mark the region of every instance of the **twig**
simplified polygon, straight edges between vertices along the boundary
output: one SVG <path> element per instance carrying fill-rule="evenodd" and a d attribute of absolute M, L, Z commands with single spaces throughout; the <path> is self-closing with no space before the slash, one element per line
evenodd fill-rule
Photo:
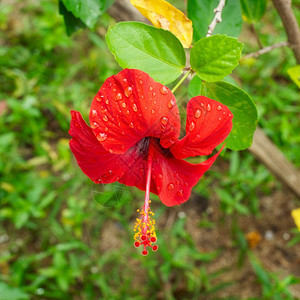
<path fill-rule="evenodd" d="M 255 57 L 255 58 L 261 55 L 269 52 L 273 50 L 274 49 L 286 46 L 289 46 L 289 43 L 287 42 L 281 42 L 270 46 L 265 47 L 255 52 L 251 53 L 250 53 L 246 55 L 241 58 L 243 60 L 249 58 Z"/>
<path fill-rule="evenodd" d="M 260 39 L 258 34 L 253 23 L 251 23 L 250 28 L 251 26 L 251 30 L 255 37 L 257 41 L 259 48 L 262 49 L 263 47 L 263 46 Z"/>
<path fill-rule="evenodd" d="M 211 36 L 213 31 L 215 28 L 216 24 L 222 22 L 222 18 L 221 17 L 222 11 L 225 5 L 225 1 L 227 0 L 220 0 L 218 5 L 214 10 L 215 15 L 213 21 L 211 23 L 208 27 L 208 31 L 206 37 L 207 37 Z"/>
<path fill-rule="evenodd" d="M 298 23 L 291 6 L 291 1 L 289 0 L 273 0 L 273 3 L 281 19 L 286 31 L 288 38 L 289 44 L 294 53 L 296 59 L 298 64 L 300 64 L 300 31 Z"/>

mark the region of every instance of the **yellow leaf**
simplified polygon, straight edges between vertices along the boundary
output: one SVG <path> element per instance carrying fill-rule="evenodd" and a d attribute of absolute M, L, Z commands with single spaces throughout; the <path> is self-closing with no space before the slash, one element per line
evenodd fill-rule
<path fill-rule="evenodd" d="M 299 65 L 292 67 L 287 70 L 288 73 L 290 77 L 299 88 L 300 88 L 300 65 Z"/>
<path fill-rule="evenodd" d="M 171 31 L 181 42 L 184 47 L 187 48 L 191 47 L 193 33 L 192 22 L 179 10 L 166 1 L 162 0 L 131 0 L 131 4 L 137 8 L 147 19 L 151 21 L 154 26 L 160 28 Z"/>
<path fill-rule="evenodd" d="M 300 232 L 300 208 L 292 210 L 291 214 L 297 227 L 299 230 Z"/>

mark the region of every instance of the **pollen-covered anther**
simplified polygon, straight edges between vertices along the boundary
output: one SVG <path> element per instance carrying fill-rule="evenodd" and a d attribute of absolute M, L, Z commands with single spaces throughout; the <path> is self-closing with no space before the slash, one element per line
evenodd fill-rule
<path fill-rule="evenodd" d="M 145 256 L 148 254 L 147 247 L 151 247 L 153 251 L 157 251 L 158 247 L 157 245 L 153 245 L 157 240 L 155 229 L 154 224 L 155 226 L 155 221 L 152 217 L 154 214 L 149 207 L 145 213 L 144 207 L 141 209 L 137 211 L 140 213 L 140 217 L 136 219 L 136 222 L 134 228 L 135 233 L 134 236 L 134 241 L 135 239 L 134 246 L 137 247 L 141 246 L 145 249 L 140 253 Z"/>

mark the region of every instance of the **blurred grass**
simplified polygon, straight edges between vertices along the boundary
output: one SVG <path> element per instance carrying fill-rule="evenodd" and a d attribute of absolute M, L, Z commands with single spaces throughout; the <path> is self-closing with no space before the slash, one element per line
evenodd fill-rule
<path fill-rule="evenodd" d="M 232 219 L 233 229 L 232 241 L 242 254 L 248 251 L 243 233 L 234 222 L 244 216 L 260 217 L 260 198 L 282 188 L 280 184 L 246 151 L 238 153 L 227 151 L 212 170 L 194 189 L 191 205 L 198 205 L 200 199 L 205 207 L 201 211 L 201 222 L 192 229 L 185 211 L 189 208 L 189 202 L 180 209 L 163 207 L 157 197 L 153 197 L 153 204 L 158 222 L 159 251 L 144 258 L 132 246 L 132 231 L 136 210 L 142 204 L 143 192 L 117 184 L 101 186 L 92 184 L 76 164 L 68 146 L 69 111 L 73 109 L 81 111 L 86 119 L 92 97 L 106 78 L 120 70 L 109 52 L 103 39 L 107 26 L 115 22 L 107 15 L 102 17 L 95 32 L 80 31 L 70 38 L 65 33 L 65 29 L 55 1 L 2 1 L 0 8 L 0 197 L 1 204 L 0 213 L 0 299 L 166 299 L 214 299 L 219 292 L 235 283 L 217 279 L 228 271 L 221 266 L 214 272 L 207 270 L 209 265 L 222 255 L 224 249 L 218 248 L 208 252 L 205 245 L 199 245 L 193 237 L 194 231 L 204 228 L 208 236 L 212 230 L 222 227 L 222 220 Z M 279 49 L 256 60 L 245 61 L 233 75 L 259 106 L 260 125 L 295 165 L 300 166 L 300 149 L 299 92 L 296 87 L 288 78 L 286 70 L 295 63 L 290 50 Z M 270 7 L 263 22 L 256 25 L 265 46 L 286 39 L 278 17 Z M 289 295 L 288 286 L 297 280 L 289 278 L 282 286 L 275 274 L 269 274 L 252 259 L 262 290 L 261 295 L 267 294 L 265 285 L 277 295 Z M 210 218 L 208 201 L 211 197 L 219 199 L 219 224 Z M 256 50 L 255 44 L 246 43 L 245 52 Z M 186 97 L 186 88 L 182 87 L 178 97 Z M 240 299 L 238 294 L 221 299 Z M 250 34 L 245 25 L 244 38 Z"/>

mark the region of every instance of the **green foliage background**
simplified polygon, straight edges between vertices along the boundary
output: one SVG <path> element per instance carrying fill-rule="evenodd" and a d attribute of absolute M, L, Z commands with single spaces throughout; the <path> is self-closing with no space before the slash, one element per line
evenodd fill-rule
<path fill-rule="evenodd" d="M 141 191 L 118 184 L 101 186 L 93 184 L 79 169 L 68 147 L 69 110 L 74 109 L 81 111 L 86 119 L 92 98 L 106 78 L 118 72 L 120 68 L 108 50 L 104 37 L 108 26 L 116 23 L 105 13 L 98 22 L 95 31 L 80 31 L 71 37 L 66 35 L 62 17 L 58 13 L 57 1 L 26 1 L 14 0 L 0 4 L 0 219 L 0 300 L 38 299 L 217 299 L 219 293 L 236 282 L 217 280 L 227 270 L 221 267 L 215 272 L 208 271 L 209 265 L 222 255 L 224 249 L 220 248 L 207 252 L 204 245 L 197 244 L 193 237 L 193 232 L 201 228 L 208 236 L 213 228 L 220 228 L 225 222 L 232 233 L 230 242 L 242 257 L 250 253 L 239 220 L 249 215 L 255 219 L 264 218 L 264 214 L 260 210 L 260 198 L 283 188 L 248 152 L 225 152 L 216 165 L 194 189 L 192 201 L 179 208 L 165 208 L 156 197 L 152 199 L 158 225 L 159 252 L 144 258 L 132 246 L 132 230 L 137 208 L 141 206 L 143 195 Z M 258 107 L 260 124 L 266 132 L 296 166 L 300 166 L 300 127 L 299 90 L 288 78 L 286 70 L 295 64 L 291 51 L 287 49 L 278 49 L 256 60 L 247 60 L 234 72 L 234 77 L 252 97 Z M 289 286 L 298 282 L 293 276 L 281 280 L 281 274 L 270 273 L 254 258 L 250 256 L 260 295 L 258 299 L 296 299 L 290 294 Z M 274 10 L 270 9 L 262 22 L 256 25 L 265 46 L 286 39 L 279 19 Z M 218 199 L 219 218 L 217 223 L 211 220 L 208 210 L 202 211 L 196 226 L 191 229 L 186 212 L 189 206 L 201 202 L 206 202 L 211 198 Z M 245 52 L 256 51 L 256 44 L 251 42 L 245 44 Z M 187 97 L 187 87 L 180 87 L 178 98 Z M 237 293 L 222 299 L 241 299 Z M 294 233 L 294 242 L 299 241 L 299 234 Z M 265 23 L 272 29 L 265 31 Z"/>

